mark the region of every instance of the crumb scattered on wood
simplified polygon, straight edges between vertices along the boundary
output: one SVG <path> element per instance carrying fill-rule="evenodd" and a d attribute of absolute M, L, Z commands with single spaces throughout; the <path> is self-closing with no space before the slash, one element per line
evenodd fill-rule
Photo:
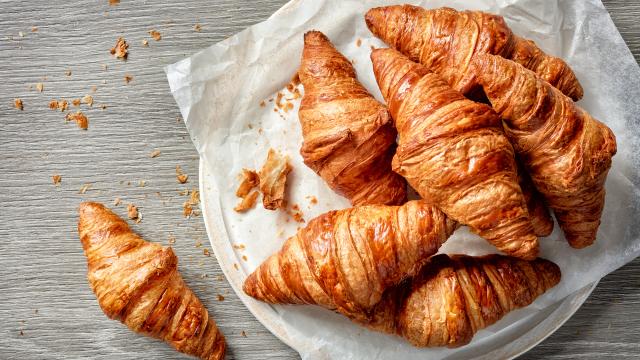
<path fill-rule="evenodd" d="M 116 206 L 120 205 L 121 203 L 121 199 L 118 197 L 114 199 L 114 201 L 113 205 Z"/>
<path fill-rule="evenodd" d="M 133 76 L 129 74 L 125 74 L 124 79 L 125 84 L 129 84 L 133 79 Z"/>
<path fill-rule="evenodd" d="M 138 185 L 140 187 L 145 187 L 146 185 L 146 181 L 144 180 L 139 180 Z"/>
<path fill-rule="evenodd" d="M 76 107 L 80 106 L 81 104 L 81 99 L 73 99 L 72 102 L 73 106 Z M 51 108 L 51 103 L 50 106 Z"/>
<path fill-rule="evenodd" d="M 210 251 L 206 248 L 204 248 L 203 251 L 203 255 L 208 256 L 206 257 L 210 257 Z"/>
<path fill-rule="evenodd" d="M 52 110 L 56 110 L 58 107 L 58 101 L 54 99 L 52 99 L 49 103 L 49 108 Z"/>
<path fill-rule="evenodd" d="M 97 91 L 97 87 L 96 85 L 92 85 L 90 89 L 90 92 L 95 93 Z"/>
<path fill-rule="evenodd" d="M 37 32 L 38 30 L 39 29 L 35 26 L 32 26 L 31 31 L 32 32 Z"/>
<path fill-rule="evenodd" d="M 115 46 L 110 51 L 111 54 L 116 56 L 117 60 L 118 59 L 126 60 L 128 56 L 128 48 L 129 46 L 124 38 L 120 37 L 117 41 Z"/>
<path fill-rule="evenodd" d="M 109 0 L 109 5 L 112 6 L 118 5 L 120 2 L 120 0 Z"/>
<path fill-rule="evenodd" d="M 149 44 L 148 40 L 144 39 L 142 40 L 142 44 L 144 47 L 148 47 L 149 45 Z"/>
<path fill-rule="evenodd" d="M 202 31 L 200 30 L 202 29 L 200 24 L 195 24 L 194 27 L 194 31 L 198 32 Z"/>
<path fill-rule="evenodd" d="M 160 150 L 157 150 L 157 149 L 153 151 L 149 154 L 150 159 L 151 158 L 155 158 L 157 157 L 161 154 Z"/>
<path fill-rule="evenodd" d="M 246 337 L 247 337 L 247 335 L 245 331 L 243 329 L 241 332 L 241 336 Z"/>
<path fill-rule="evenodd" d="M 66 76 L 70 76 L 72 75 L 72 71 L 70 70 L 66 70 L 65 73 Z"/>
<path fill-rule="evenodd" d="M 14 98 L 14 107 L 19 110 L 24 110 L 24 107 L 23 102 L 20 98 L 16 98 L 15 100 Z"/>
<path fill-rule="evenodd" d="M 193 212 L 193 208 L 192 207 L 188 202 L 184 202 L 183 205 L 183 213 L 184 217 L 189 217 L 191 216 Z"/>
<path fill-rule="evenodd" d="M 180 184 L 184 184 L 187 183 L 188 179 L 188 175 L 183 173 L 183 172 L 180 166 L 176 166 L 176 176 L 177 180 Z"/>
<path fill-rule="evenodd" d="M 37 83 L 36 86 L 37 91 L 39 92 L 43 92 L 44 88 L 44 87 L 43 83 Z"/>
<path fill-rule="evenodd" d="M 88 105 L 91 106 L 93 105 L 93 97 L 90 95 L 86 95 L 82 98 L 82 102 L 83 102 Z"/>
<path fill-rule="evenodd" d="M 78 127 L 84 130 L 88 130 L 88 118 L 80 111 L 75 112 L 77 113 L 68 113 L 65 118 L 68 121 L 74 121 L 77 123 Z"/>
<path fill-rule="evenodd" d="M 283 203 L 287 176 L 292 169 L 288 161 L 288 158 L 278 153 L 274 150 L 270 148 L 265 163 L 259 173 L 259 186 L 263 196 L 263 205 L 265 209 L 274 210 L 282 207 Z"/>
<path fill-rule="evenodd" d="M 55 186 L 59 186 L 61 182 L 62 177 L 60 176 L 62 175 L 55 174 L 57 175 L 53 175 L 52 178 L 53 183 Z"/>
<path fill-rule="evenodd" d="M 224 301 L 225 299 L 225 297 L 223 295 L 219 294 L 217 294 L 217 300 L 220 301 Z"/>
<path fill-rule="evenodd" d="M 154 40 L 157 41 L 161 40 L 162 37 L 160 32 L 156 30 L 150 30 L 149 33 Z"/>
<path fill-rule="evenodd" d="M 62 100 L 57 102 L 57 108 L 62 112 L 66 111 L 68 107 L 68 101 L 63 99 Z M 51 102 L 50 105 L 51 107 Z"/>
<path fill-rule="evenodd" d="M 171 245 L 175 244 L 176 243 L 176 239 L 175 237 L 170 235 L 168 239 L 168 243 Z"/>
<path fill-rule="evenodd" d="M 246 195 L 247 196 L 242 197 L 242 200 L 234 207 L 234 211 L 241 213 L 248 211 L 250 209 L 254 208 L 259 194 L 259 191 L 253 191 Z"/>
<path fill-rule="evenodd" d="M 84 194 L 88 191 L 91 186 L 91 184 L 83 184 L 80 189 L 79 192 L 79 194 Z"/>
<path fill-rule="evenodd" d="M 140 214 L 137 207 L 133 203 L 132 205 L 131 203 L 127 205 L 127 214 L 128 218 L 137 222 L 140 217 Z"/>

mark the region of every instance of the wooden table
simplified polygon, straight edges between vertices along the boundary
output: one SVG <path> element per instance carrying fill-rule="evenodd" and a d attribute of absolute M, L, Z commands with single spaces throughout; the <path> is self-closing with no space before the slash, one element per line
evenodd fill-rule
<path fill-rule="evenodd" d="M 78 202 L 90 199 L 112 205 L 117 197 L 123 202 L 114 209 L 124 217 L 127 203 L 137 204 L 144 219 L 132 227 L 147 238 L 167 245 L 172 237 L 183 275 L 217 320 L 228 341 L 231 359 L 298 358 L 298 354 L 271 335 L 246 309 L 227 284 L 215 259 L 202 254 L 209 246 L 201 216 L 183 217 L 184 190 L 198 188 L 198 158 L 168 88 L 163 67 L 269 17 L 285 0 L 240 1 L 236 0 L 125 1 L 114 7 L 107 2 L 55 1 L 4 2 L 0 4 L 0 113 L 3 121 L 0 136 L 0 205 L 0 358 L 42 359 L 93 358 L 115 359 L 176 358 L 177 354 L 163 343 L 134 335 L 121 324 L 108 320 L 102 313 L 86 282 L 86 264 L 76 232 Z M 522 358 L 639 359 L 640 353 L 640 258 L 603 279 L 588 301 L 561 329 Z M 637 60 L 640 56 L 640 2 L 613 0 L 604 2 Z M 82 110 L 89 120 L 88 131 L 80 130 L 74 122 L 65 122 L 65 112 L 48 109 L 51 99 L 67 99 L 70 111 Z M 122 35 L 130 44 L 128 61 L 116 60 L 108 51 Z M 94 106 L 73 107 L 72 100 L 91 94 Z M 176 182 L 176 165 L 190 176 L 187 185 Z M 24 111 L 14 109 L 14 97 L 23 99 Z M 154 29 L 161 32 L 162 40 L 154 41 L 148 32 Z M 60 185 L 53 185 L 52 175 L 61 175 Z M 161 151 L 158 157 L 149 157 L 155 149 Z M 79 193 L 84 184 L 90 184 L 85 193 Z M 128 75 L 134 78 L 126 85 L 124 78 Z"/>

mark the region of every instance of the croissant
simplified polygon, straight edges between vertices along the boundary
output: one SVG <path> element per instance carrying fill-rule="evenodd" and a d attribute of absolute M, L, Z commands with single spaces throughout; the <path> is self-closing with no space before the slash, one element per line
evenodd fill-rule
<path fill-rule="evenodd" d="M 353 205 L 376 204 L 399 205 L 406 201 L 406 183 L 401 177 L 393 172 L 390 165 L 395 146 L 396 134 L 386 108 L 372 97 L 368 92 L 357 80 L 355 70 L 349 61 L 336 50 L 325 35 L 317 31 L 309 31 L 304 36 L 304 46 L 301 63 L 298 73 L 304 88 L 299 114 L 304 142 L 301 149 L 301 154 L 306 165 L 322 177 L 333 190 L 349 199 Z"/>
<path fill-rule="evenodd" d="M 497 55 L 513 60 L 534 71 L 565 94 L 577 101 L 583 96 L 583 90 L 571 68 L 561 59 L 547 55 L 532 42 L 514 35 L 501 16 L 477 11 L 457 11 L 447 7 L 430 10 L 410 5 L 396 5 L 370 9 L 365 16 L 366 23 L 372 33 L 413 60 L 442 75 L 453 88 L 465 94 L 473 91 L 473 73 L 468 71 L 470 61 L 475 55 L 485 53 Z"/>
<path fill-rule="evenodd" d="M 537 237 L 544 237 L 550 235 L 553 230 L 554 224 L 548 208 L 544 202 L 542 196 L 535 188 L 530 177 L 521 162 L 517 161 L 518 165 L 518 182 L 522 191 L 529 215 L 529 217 L 535 233 Z"/>
<path fill-rule="evenodd" d="M 314 304 L 340 312 L 353 318 L 366 318 L 367 314 L 380 300 L 384 291 L 416 273 L 427 260 L 453 232 L 457 225 L 436 208 L 421 200 L 408 202 L 401 206 L 370 205 L 328 212 L 310 221 L 308 225 L 286 241 L 281 250 L 264 261 L 244 282 L 243 290 L 248 295 L 264 302 L 286 304 Z"/>
<path fill-rule="evenodd" d="M 226 347 L 224 337 L 200 301 L 184 282 L 177 269 L 177 258 L 172 249 L 148 242 L 137 236 L 121 218 L 100 204 L 91 202 L 80 204 L 78 230 L 88 264 L 88 280 L 101 308 L 108 317 L 122 322 L 135 332 L 164 340 L 179 351 L 203 359 L 211 360 L 224 358 Z"/>
<path fill-rule="evenodd" d="M 439 346 L 458 347 L 469 343 L 476 332 L 494 323 L 511 311 L 531 304 L 537 297 L 560 282 L 561 275 L 559 267 L 550 261 L 538 258 L 532 261 L 527 261 L 500 255 L 490 255 L 482 257 L 475 257 L 460 255 L 449 256 L 442 254 L 433 257 L 415 277 L 388 291 L 376 307 L 370 320 L 366 321 L 355 320 L 374 330 L 402 336 L 415 346 L 422 347 L 435 347 Z"/>
<path fill-rule="evenodd" d="M 375 77 L 387 103 L 399 135 L 398 146 L 392 162 L 393 170 L 402 175 L 408 182 L 424 199 L 428 199 L 454 220 L 469 226 L 499 249 L 511 255 L 527 259 L 535 259 L 538 249 L 538 240 L 533 230 L 523 196 L 518 184 L 517 171 L 513 148 L 503 133 L 501 119 L 489 106 L 471 101 L 453 89 L 437 74 L 431 73 L 423 66 L 412 62 L 394 49 L 375 49 L 371 55 Z"/>
<path fill-rule="evenodd" d="M 570 245 L 576 248 L 582 248 L 594 243 L 604 204 L 605 191 L 604 183 L 617 147 L 615 136 L 608 127 L 593 118 L 570 99 L 538 76 L 517 63 L 496 56 L 486 55 L 477 55 L 472 64 L 473 70 L 494 108 L 504 119 L 505 131 L 532 178 L 534 184 L 553 211 Z"/>

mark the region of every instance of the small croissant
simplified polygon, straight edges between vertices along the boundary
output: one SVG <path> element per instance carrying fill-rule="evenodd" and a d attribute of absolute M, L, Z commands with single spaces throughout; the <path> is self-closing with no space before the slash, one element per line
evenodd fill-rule
<path fill-rule="evenodd" d="M 472 92 L 474 85 L 474 73 L 469 71 L 470 62 L 477 54 L 494 54 L 513 60 L 532 70 L 568 96 L 577 101 L 583 96 L 583 90 L 573 71 L 562 59 L 548 55 L 538 48 L 534 42 L 514 35 L 502 17 L 479 11 L 459 11 L 446 7 L 428 10 L 417 6 L 407 5 L 395 5 L 369 9 L 365 16 L 366 23 L 373 34 L 414 61 L 419 62 L 431 70 L 440 74 L 455 89 L 465 94 Z"/>
<path fill-rule="evenodd" d="M 476 332 L 494 323 L 511 311 L 531 304 L 535 299 L 560 281 L 561 275 L 559 267 L 550 261 L 538 258 L 530 261 L 499 255 L 490 255 L 482 257 L 475 257 L 460 255 L 449 256 L 442 254 L 433 257 L 415 277 L 388 291 L 374 310 L 370 321 L 356 321 L 374 330 L 401 336 L 417 347 L 458 347 L 469 343 Z"/>
<path fill-rule="evenodd" d="M 224 359 L 226 346 L 224 337 L 200 301 L 183 280 L 177 269 L 178 260 L 172 249 L 145 241 L 131 230 L 126 222 L 101 204 L 90 202 L 80 204 L 78 230 L 88 265 L 88 277 L 89 283 L 103 311 L 109 318 L 119 320 L 135 332 L 163 340 L 181 352 L 208 360 Z"/>
<path fill-rule="evenodd" d="M 300 152 L 306 165 L 319 174 L 334 191 L 349 199 L 353 205 L 377 204 L 400 205 L 406 201 L 406 181 L 391 170 L 391 160 L 395 147 L 396 133 L 387 110 L 384 105 L 378 102 L 357 80 L 355 70 L 349 60 L 337 51 L 325 35 L 317 31 L 309 31 L 304 36 L 304 46 L 300 68 L 298 73 L 304 88 L 304 95 L 300 104 L 299 117 L 304 141 Z"/>
<path fill-rule="evenodd" d="M 504 120 L 505 131 L 532 179 L 535 186 L 545 198 L 546 202 L 553 211 L 570 245 L 576 248 L 582 248 L 591 245 L 595 240 L 604 204 L 605 194 L 604 184 L 617 148 L 615 136 L 607 126 L 592 117 L 569 98 L 531 71 L 516 63 L 497 56 L 483 54 L 476 57 L 471 66 L 492 105 Z"/>
<path fill-rule="evenodd" d="M 450 87 L 438 74 L 429 72 L 424 66 L 413 62 L 393 49 L 376 49 L 371 54 L 375 76 L 383 96 L 387 102 L 399 135 L 398 146 L 392 162 L 393 169 L 407 179 L 408 183 L 425 199 L 429 200 L 451 218 L 471 228 L 499 249 L 510 255 L 526 259 L 536 258 L 538 250 L 538 240 L 531 223 L 523 194 L 518 183 L 517 168 L 514 149 L 503 132 L 501 119 L 489 106 L 471 101 Z"/>
<path fill-rule="evenodd" d="M 401 206 L 368 205 L 326 213 L 312 220 L 295 235 L 287 240 L 280 251 L 266 259 L 245 281 L 243 288 L 245 293 L 259 300 L 276 304 L 314 304 L 340 312 L 352 318 L 367 318 L 367 314 L 380 300 L 384 291 L 416 273 L 428 259 L 453 232 L 457 225 L 434 206 L 429 205 L 424 201 L 410 201 Z"/>

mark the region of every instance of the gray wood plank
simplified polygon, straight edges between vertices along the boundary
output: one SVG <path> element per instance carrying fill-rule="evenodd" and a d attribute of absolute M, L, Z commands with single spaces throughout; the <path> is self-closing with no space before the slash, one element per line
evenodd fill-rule
<path fill-rule="evenodd" d="M 138 204 L 144 220 L 133 228 L 148 239 L 167 244 L 169 236 L 174 236 L 182 274 L 212 313 L 228 340 L 231 358 L 250 359 L 276 358 L 297 359 L 297 353 L 279 341 L 252 317 L 229 287 L 214 257 L 203 256 L 203 247 L 209 247 L 201 217 L 183 218 L 180 190 L 196 188 L 198 159 L 167 87 L 163 67 L 266 18 L 286 1 L 261 0 L 248 2 L 234 0 L 125 1 L 117 6 L 108 6 L 108 2 L 54 1 L 44 2 L 0 2 L 0 116 L 3 125 L 0 134 L 0 205 L 0 324 L 0 358 L 42 359 L 83 358 L 177 358 L 174 351 L 159 342 L 131 334 L 124 326 L 105 318 L 87 284 L 85 262 L 76 233 L 76 206 L 85 199 L 111 203 L 118 196 L 124 201 L 115 211 L 125 216 L 127 202 Z M 525 359 L 606 358 L 629 359 L 639 357 L 640 259 L 605 277 L 589 300 L 564 327 L 526 355 Z M 640 59 L 640 4 L 621 0 L 604 2 L 636 58 Z M 64 113 L 47 109 L 50 99 L 77 99 L 92 93 L 95 105 L 81 107 L 90 120 L 88 132 L 64 121 Z M 130 44 L 130 58 L 124 63 L 108 54 L 118 36 L 124 36 Z M 189 183 L 181 186 L 174 177 L 177 164 L 190 176 Z M 25 111 L 14 110 L 13 98 L 23 98 Z M 153 41 L 147 31 L 155 29 L 162 33 L 162 41 Z M 55 188 L 50 177 L 56 173 L 62 176 L 62 184 Z M 93 185 L 84 195 L 77 192 L 85 182 Z M 156 148 L 162 152 L 156 159 L 147 156 Z M 134 76 L 131 84 L 124 84 L 125 73 Z M 36 82 L 45 84 L 42 94 L 35 90 Z M 150 47 L 142 47 L 142 39 L 148 39 Z M 223 294 L 226 300 L 219 302 L 216 294 Z M 194 30 L 195 23 L 202 26 L 200 33 Z M 146 181 L 146 187 L 137 186 L 140 180 Z"/>

